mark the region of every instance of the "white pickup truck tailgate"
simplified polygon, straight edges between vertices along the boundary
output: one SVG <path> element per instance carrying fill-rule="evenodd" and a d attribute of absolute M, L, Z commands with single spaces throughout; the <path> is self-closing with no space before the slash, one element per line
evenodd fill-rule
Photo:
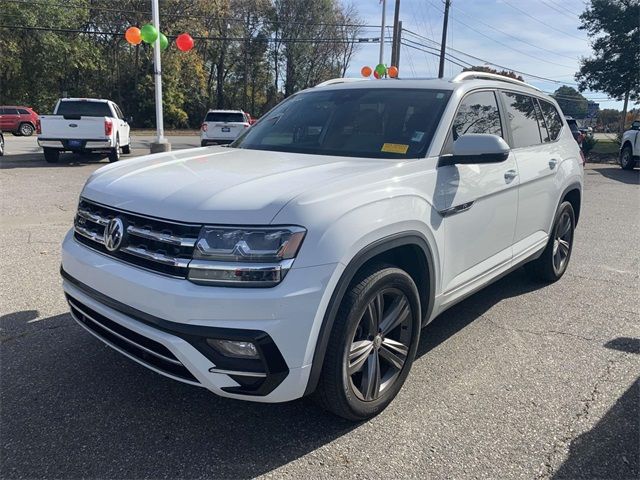
<path fill-rule="evenodd" d="M 105 125 L 106 117 L 98 117 L 84 116 L 77 119 L 66 119 L 62 116 L 56 115 L 48 115 L 44 116 L 40 116 L 41 128 L 41 134 L 37 137 L 42 140 L 48 139 L 75 140 L 80 140 L 109 139 L 109 135 L 105 135 Z"/>

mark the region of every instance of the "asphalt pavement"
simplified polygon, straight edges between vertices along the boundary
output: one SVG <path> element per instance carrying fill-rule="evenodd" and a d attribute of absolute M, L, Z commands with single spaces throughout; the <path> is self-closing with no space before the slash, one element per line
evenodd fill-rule
<path fill-rule="evenodd" d="M 80 189 L 90 173 L 107 162 L 66 154 L 56 166 L 45 163 L 32 138 L 7 137 L 7 155 L 0 159 L 0 342 L 0 478 L 246 478 L 260 476 L 279 478 L 414 478 L 637 479 L 640 475 L 640 323 L 639 288 L 640 208 L 639 171 L 622 171 L 617 165 L 587 165 L 585 197 L 570 268 L 561 281 L 548 287 L 532 282 L 520 269 L 449 310 L 423 330 L 417 359 L 401 393 L 388 409 L 372 420 L 354 425 L 323 412 L 306 399 L 272 406 L 218 398 L 205 390 L 171 381 L 126 359 L 85 332 L 70 317 L 60 288 L 60 242 L 72 223 Z M 199 138 L 195 136 L 171 138 L 175 149 L 197 145 Z M 148 137 L 134 139 L 134 154 L 144 153 Z"/>

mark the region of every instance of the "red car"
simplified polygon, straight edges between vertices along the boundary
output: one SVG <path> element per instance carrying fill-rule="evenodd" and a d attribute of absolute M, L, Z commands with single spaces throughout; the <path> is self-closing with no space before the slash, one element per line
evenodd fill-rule
<path fill-rule="evenodd" d="M 34 133 L 39 118 L 37 113 L 29 107 L 17 106 L 0 106 L 0 130 L 13 133 L 14 135 L 29 136 Z"/>

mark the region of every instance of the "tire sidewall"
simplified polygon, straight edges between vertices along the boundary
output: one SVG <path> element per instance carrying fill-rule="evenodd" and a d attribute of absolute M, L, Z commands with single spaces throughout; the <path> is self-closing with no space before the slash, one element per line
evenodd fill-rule
<path fill-rule="evenodd" d="M 33 126 L 28 123 L 24 123 L 19 126 L 20 137 L 21 136 L 30 136 L 33 134 L 34 130 Z M 28 129 L 28 133 L 23 132 L 23 128 L 24 129 L 26 128 Z"/>
<path fill-rule="evenodd" d="M 342 336 L 340 345 L 341 357 L 341 383 L 344 399 L 355 417 L 366 418 L 375 415 L 383 410 L 395 397 L 403 385 L 410 370 L 417 350 L 421 328 L 419 296 L 414 282 L 408 274 L 398 268 L 385 268 L 370 276 L 371 282 L 366 287 L 365 291 L 351 307 L 343 318 L 346 323 L 345 335 Z M 367 306 L 378 291 L 386 288 L 395 288 L 405 294 L 410 304 L 413 320 L 411 345 L 403 368 L 395 381 L 378 399 L 366 402 L 359 399 L 353 391 L 347 371 L 347 359 L 354 332 Z"/>
<path fill-rule="evenodd" d="M 551 268 L 556 278 L 558 279 L 562 277 L 568 268 L 572 254 L 575 238 L 575 213 L 570 202 L 566 201 L 560 205 L 554 221 L 550 246 L 551 248 L 551 254 L 550 258 L 551 264 Z M 567 257 L 563 268 L 561 272 L 556 272 L 553 263 L 553 244 L 555 240 L 557 231 L 559 227 L 559 221 L 564 212 L 568 212 L 571 220 L 571 240 Z"/>
<path fill-rule="evenodd" d="M 622 150 L 620 157 L 620 164 L 623 169 L 629 169 L 633 168 L 634 162 L 633 156 L 632 153 L 631 149 L 627 144 Z"/>

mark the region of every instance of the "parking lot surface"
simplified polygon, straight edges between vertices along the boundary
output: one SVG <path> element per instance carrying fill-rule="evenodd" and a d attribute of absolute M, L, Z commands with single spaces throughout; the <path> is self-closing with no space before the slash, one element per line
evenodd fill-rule
<path fill-rule="evenodd" d="M 589 165 L 586 170 L 585 197 L 570 268 L 561 281 L 548 287 L 535 284 L 520 269 L 449 310 L 423 330 L 417 360 L 402 391 L 386 411 L 369 422 L 352 424 L 327 414 L 305 400 L 276 405 L 255 404 L 219 398 L 202 389 L 174 382 L 133 363 L 83 331 L 70 317 L 61 291 L 59 273 L 61 239 L 72 223 L 78 195 L 86 177 L 105 162 L 66 154 L 56 166 L 45 163 L 33 139 L 7 136 L 7 155 L 0 159 L 0 252 L 1 478 L 243 478 L 261 476 L 280 478 L 635 478 L 639 477 L 640 413 L 640 315 L 639 300 L 640 196 L 638 171 L 622 171 L 617 165 Z M 197 146 L 199 137 L 171 137 L 174 148 Z M 144 154 L 147 137 L 134 140 L 134 154 Z"/>

